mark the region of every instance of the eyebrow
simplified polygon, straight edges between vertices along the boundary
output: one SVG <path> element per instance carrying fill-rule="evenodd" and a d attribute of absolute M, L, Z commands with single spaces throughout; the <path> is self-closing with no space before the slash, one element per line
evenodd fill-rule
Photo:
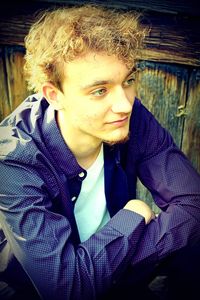
<path fill-rule="evenodd" d="M 112 80 L 97 80 L 87 85 L 81 86 L 82 89 L 88 89 L 93 87 L 102 85 L 111 84 L 115 81 Z"/>
<path fill-rule="evenodd" d="M 115 82 L 112 80 L 95 80 L 95 81 L 87 85 L 83 86 L 80 87 L 83 89 L 87 89 L 97 86 L 111 84 Z M 136 68 L 134 66 L 128 74 L 127 74 L 125 78 L 129 77 L 132 74 L 136 72 Z"/>

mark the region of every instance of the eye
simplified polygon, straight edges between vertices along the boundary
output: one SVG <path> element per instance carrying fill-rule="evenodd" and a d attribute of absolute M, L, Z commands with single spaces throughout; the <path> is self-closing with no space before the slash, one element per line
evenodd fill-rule
<path fill-rule="evenodd" d="M 105 88 L 101 88 L 96 90 L 90 93 L 93 94 L 91 95 L 99 97 L 105 95 L 107 91 Z"/>
<path fill-rule="evenodd" d="M 123 85 L 125 86 L 123 87 L 128 87 L 134 84 L 135 82 L 135 76 L 133 76 L 129 78 L 125 81 L 124 81 Z"/>

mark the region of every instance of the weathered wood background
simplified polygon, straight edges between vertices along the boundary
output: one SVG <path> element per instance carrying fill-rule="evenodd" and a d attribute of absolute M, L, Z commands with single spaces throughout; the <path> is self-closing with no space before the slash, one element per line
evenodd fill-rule
<path fill-rule="evenodd" d="M 98 4 L 103 4 L 109 7 L 115 7 L 127 10 L 136 9 L 144 14 L 143 23 L 148 24 L 151 28 L 150 34 L 145 41 L 146 47 L 141 56 L 138 66 L 139 71 L 136 79 L 137 95 L 149 109 L 157 118 L 164 127 L 168 128 L 177 143 L 183 151 L 189 158 L 196 169 L 200 172 L 200 12 L 198 2 L 194 0 L 188 1 L 156 0 L 117 1 L 92 1 Z M 0 119 L 2 119 L 10 113 L 30 92 L 27 91 L 23 71 L 24 55 L 25 51 L 24 46 L 24 38 L 34 20 L 36 11 L 52 7 L 66 5 L 70 6 L 91 1 L 55 1 L 51 0 L 45 1 L 35 0 L 37 1 L 18 1 L 12 2 L 8 1 L 1 6 L 0 11 Z M 151 196 L 142 185 L 139 181 L 138 184 L 138 197 L 145 199 L 158 211 L 158 208 L 153 203 Z"/>
<path fill-rule="evenodd" d="M 200 171 L 200 70 L 196 68 L 188 68 L 187 66 L 162 63 L 155 63 L 147 61 L 141 61 L 139 65 L 139 69 L 137 81 L 138 96 L 154 115 L 155 115 L 162 125 L 170 131 L 176 143 L 189 158 L 194 166 Z M 159 211 L 153 202 L 150 194 L 142 185 L 138 180 L 138 198 L 145 199 L 153 206 L 155 211 Z"/>

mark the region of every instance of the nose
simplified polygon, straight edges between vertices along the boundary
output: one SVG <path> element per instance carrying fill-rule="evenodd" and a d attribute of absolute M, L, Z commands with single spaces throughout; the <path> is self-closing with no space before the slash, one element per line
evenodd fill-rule
<path fill-rule="evenodd" d="M 128 93 L 121 87 L 119 88 L 118 88 L 114 96 L 113 103 L 111 108 L 113 113 L 125 113 L 127 114 L 131 112 L 133 103 L 134 100 L 133 95 L 128 95 Z"/>

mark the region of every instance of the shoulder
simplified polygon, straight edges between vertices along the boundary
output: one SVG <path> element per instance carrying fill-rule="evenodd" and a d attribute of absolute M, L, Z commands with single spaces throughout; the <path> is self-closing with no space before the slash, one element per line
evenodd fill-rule
<path fill-rule="evenodd" d="M 42 126 L 44 115 L 48 105 L 47 101 L 43 98 L 36 94 L 31 96 L 26 99 L 7 117 L 1 122 L 0 127 L 0 159 L 5 160 L 6 158 L 15 159 L 26 161 L 33 157 L 34 152 L 37 151 L 38 146 L 36 141 L 41 141 L 42 133 Z"/>
<path fill-rule="evenodd" d="M 148 157 L 156 154 L 157 153 L 162 151 L 167 148 L 174 143 L 171 135 L 159 122 L 149 110 L 144 106 L 140 100 L 136 98 L 134 104 L 131 118 L 130 127 L 130 143 L 137 154 L 143 157 Z"/>
<path fill-rule="evenodd" d="M 135 128 L 139 129 L 143 129 L 144 130 L 148 128 L 146 127 L 153 118 L 155 121 L 155 118 L 151 112 L 145 107 L 140 99 L 136 98 L 135 99 L 132 112 L 130 126 L 131 130 L 136 131 L 134 130 Z"/>

